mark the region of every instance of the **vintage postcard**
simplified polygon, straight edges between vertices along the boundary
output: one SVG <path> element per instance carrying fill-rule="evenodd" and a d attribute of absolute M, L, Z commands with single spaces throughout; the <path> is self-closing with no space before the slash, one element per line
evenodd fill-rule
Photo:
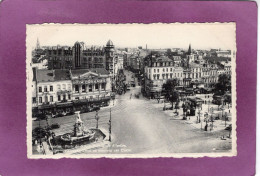
<path fill-rule="evenodd" d="M 236 130 L 236 23 L 229 23 L 174 23 L 166 24 L 162 23 L 144 24 L 30 24 L 26 25 L 27 103 L 27 152 L 28 158 L 128 158 L 183 157 L 212 157 L 237 156 Z"/>

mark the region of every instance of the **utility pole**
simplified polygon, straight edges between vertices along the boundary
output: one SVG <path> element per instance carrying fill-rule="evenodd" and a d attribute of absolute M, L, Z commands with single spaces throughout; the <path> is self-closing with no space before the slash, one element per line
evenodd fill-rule
<path fill-rule="evenodd" d="M 110 113 L 109 126 L 109 140 L 111 143 L 111 130 L 112 126 L 111 121 L 111 107 L 110 109 Z"/>

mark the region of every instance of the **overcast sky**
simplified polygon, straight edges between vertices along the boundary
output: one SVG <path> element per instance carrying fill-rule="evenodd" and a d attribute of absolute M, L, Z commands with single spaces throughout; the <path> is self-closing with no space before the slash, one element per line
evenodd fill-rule
<path fill-rule="evenodd" d="M 65 45 L 72 46 L 76 41 L 83 42 L 87 45 L 97 45 L 101 46 L 105 45 L 110 38 L 116 47 L 135 47 L 140 46 L 144 47 L 147 43 L 148 49 L 171 48 L 188 48 L 189 44 L 195 49 L 208 49 L 212 48 L 231 49 L 235 49 L 235 23 L 190 23 L 186 24 L 176 23 L 171 24 L 95 24 L 83 25 L 75 24 L 59 24 L 27 25 L 27 46 L 35 47 L 37 39 L 38 38 L 41 46 L 48 46 Z"/>

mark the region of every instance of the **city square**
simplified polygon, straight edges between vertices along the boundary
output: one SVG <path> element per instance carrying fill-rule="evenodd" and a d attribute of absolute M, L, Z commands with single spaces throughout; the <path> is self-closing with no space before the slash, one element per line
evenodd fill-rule
<path fill-rule="evenodd" d="M 234 142 L 235 137 L 234 128 L 234 110 L 232 82 L 232 63 L 235 58 L 235 51 L 230 49 L 193 49 L 191 43 L 185 48 L 171 48 L 149 49 L 149 45 L 134 47 L 119 47 L 109 38 L 104 46 L 88 46 L 83 42 L 75 42 L 73 46 L 41 46 L 39 38 L 32 50 L 32 59 L 30 66 L 32 71 L 31 80 L 31 116 L 27 119 L 31 121 L 31 149 L 32 155 L 39 156 L 43 155 L 60 156 L 86 156 L 94 155 L 106 156 L 110 154 L 134 157 L 138 154 L 148 156 L 167 156 L 167 154 L 207 154 L 211 153 L 230 154 L 234 151 Z"/>

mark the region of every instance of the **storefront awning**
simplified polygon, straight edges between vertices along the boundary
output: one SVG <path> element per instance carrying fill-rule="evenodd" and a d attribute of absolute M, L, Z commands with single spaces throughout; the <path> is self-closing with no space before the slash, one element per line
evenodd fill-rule
<path fill-rule="evenodd" d="M 54 108 L 56 106 L 53 104 L 46 105 L 48 104 L 39 106 L 38 107 L 39 110 L 45 109 Z"/>
<path fill-rule="evenodd" d="M 73 103 L 71 102 L 66 102 L 62 103 L 58 103 L 57 102 L 56 107 L 69 107 L 73 105 Z"/>

